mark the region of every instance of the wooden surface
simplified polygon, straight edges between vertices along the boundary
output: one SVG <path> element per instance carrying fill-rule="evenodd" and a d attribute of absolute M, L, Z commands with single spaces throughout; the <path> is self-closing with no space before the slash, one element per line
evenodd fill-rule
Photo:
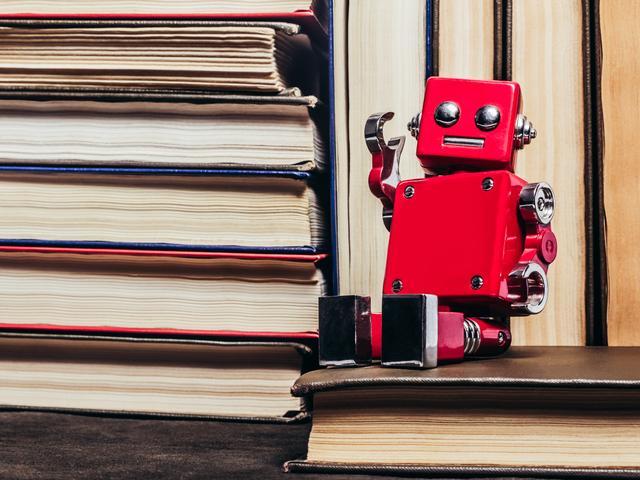
<path fill-rule="evenodd" d="M 388 480 L 398 477 L 336 474 L 329 475 L 284 473 L 282 467 L 284 461 L 305 457 L 310 424 L 258 424 L 235 422 L 188 420 L 169 420 L 102 417 L 49 413 L 0 411 L 0 480 L 143 479 L 164 480 L 226 479 L 339 480 Z"/>
<path fill-rule="evenodd" d="M 546 181 L 553 187 L 556 197 L 556 210 L 552 225 L 558 240 L 558 256 L 549 273 L 550 295 L 546 310 L 533 318 L 512 318 L 513 339 L 515 345 L 584 345 L 585 339 L 584 278 L 585 274 L 584 173 L 582 38 L 581 2 L 577 0 L 513 0 L 513 80 L 521 83 L 523 94 L 523 110 L 538 132 L 538 137 L 519 154 L 516 173 L 529 182 Z M 628 22 L 636 22 L 637 18 L 627 13 Z"/>
<path fill-rule="evenodd" d="M 607 320 L 609 345 L 640 345 L 640 331 L 637 318 L 640 307 L 640 256 L 638 252 L 640 245 L 640 163 L 637 144 L 640 131 L 640 89 L 638 85 L 640 78 L 640 2 L 633 0 L 608 0 L 600 3 L 600 21 L 602 36 L 602 99 L 604 130 L 604 196 L 606 216 L 606 233 L 609 291 L 608 314 Z"/>

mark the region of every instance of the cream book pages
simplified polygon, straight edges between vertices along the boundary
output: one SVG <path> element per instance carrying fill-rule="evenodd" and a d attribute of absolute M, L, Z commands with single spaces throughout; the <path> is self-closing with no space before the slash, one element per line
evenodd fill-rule
<path fill-rule="evenodd" d="M 477 79 L 493 79 L 494 27 L 494 0 L 439 0 L 438 5 L 438 75 L 445 77 Z"/>
<path fill-rule="evenodd" d="M 334 185 L 336 193 L 336 224 L 338 248 L 336 250 L 337 256 L 336 263 L 339 274 L 339 282 L 342 292 L 347 292 L 350 279 L 349 269 L 350 265 L 350 249 L 349 240 L 350 236 L 349 215 L 349 140 L 348 124 L 349 114 L 348 108 L 349 104 L 348 77 L 349 71 L 347 61 L 348 55 L 347 32 L 347 24 L 349 0 L 333 0 L 333 35 L 331 40 L 333 44 L 333 82 L 334 92 L 333 96 L 335 148 L 334 152 Z"/>
<path fill-rule="evenodd" d="M 133 102 L 56 101 L 0 100 L 0 162 L 11 164 L 158 167 L 281 169 L 311 170 L 324 167 L 324 147 L 310 112 L 316 101 L 316 97 L 303 97 L 309 103 L 292 104 L 264 101 L 263 96 L 241 97 L 256 103 L 232 103 L 228 101 L 208 104 Z"/>
<path fill-rule="evenodd" d="M 638 163 L 637 137 L 640 126 L 638 111 L 640 104 L 640 90 L 637 85 L 640 74 L 640 26 L 637 21 L 640 16 L 640 3 L 632 0 L 612 0 L 600 3 L 600 18 L 602 49 L 601 93 L 604 128 L 604 198 L 607 231 L 606 244 L 609 294 L 607 323 L 608 345 L 640 345 L 640 333 L 637 317 L 640 306 L 640 258 L 637 253 L 640 236 L 640 167 Z"/>
<path fill-rule="evenodd" d="M 309 440 L 307 459 L 311 462 L 343 463 L 349 465 L 382 465 L 397 469 L 433 466 L 454 471 L 456 467 L 465 467 L 491 474 L 491 469 L 512 467 L 534 469 L 592 468 L 636 468 L 640 439 L 640 412 L 631 406 L 638 400 L 638 393 L 632 389 L 612 394 L 612 402 L 620 404 L 626 399 L 627 406 L 605 408 L 597 406 L 607 403 L 606 389 L 582 388 L 580 392 L 563 389 L 500 388 L 499 392 L 490 389 L 438 387 L 405 388 L 396 386 L 385 388 L 356 389 L 320 392 L 314 395 L 313 427 Z M 534 398 L 545 396 L 544 402 Z M 548 471 L 546 476 L 558 476 Z M 548 399 L 557 396 L 552 403 Z"/>
<path fill-rule="evenodd" d="M 312 190 L 302 180 L 271 176 L 115 175 L 96 173 L 59 173 L 54 171 L 41 173 L 3 172 L 0 176 L 0 207 L 5 212 L 0 218 L 0 230 L 4 239 L 22 239 L 67 242 L 90 241 L 173 244 L 198 246 L 217 245 L 232 245 L 248 247 L 309 246 L 322 245 L 325 232 L 322 210 Z"/>
<path fill-rule="evenodd" d="M 534 318 L 512 318 L 511 324 L 515 345 L 585 345 L 585 269 L 584 140 L 582 22 L 581 2 L 577 0 L 513 0 L 513 80 L 521 84 L 523 95 L 523 111 L 538 130 L 538 138 L 518 155 L 517 174 L 531 183 L 545 181 L 554 188 L 557 206 L 552 225 L 558 240 L 558 257 L 549 270 L 550 296 L 544 312 Z"/>
<path fill-rule="evenodd" d="M 334 77 L 336 92 L 337 183 L 338 197 L 339 261 L 341 276 L 341 294 L 356 293 L 372 296 L 374 309 L 379 309 L 382 282 L 385 266 L 388 234 L 381 221 L 381 206 L 368 189 L 367 178 L 370 167 L 370 155 L 364 143 L 363 130 L 366 119 L 371 113 L 388 110 L 396 112 L 396 118 L 385 126 L 386 138 L 402 134 L 407 137 L 401 167 L 402 178 L 415 178 L 423 175 L 415 156 L 415 141 L 405 130 L 406 122 L 422 108 L 426 51 L 424 42 L 416 41 L 426 36 L 424 1 L 395 3 L 369 1 L 334 4 L 334 44 L 336 48 L 336 73 Z M 441 75 L 466 78 L 491 78 L 493 69 L 493 1 L 453 0 L 439 3 L 439 66 Z M 347 27 L 349 52 L 346 75 L 339 75 L 341 36 L 339 15 L 343 16 L 348 15 Z M 344 106 L 340 95 L 346 78 L 350 101 Z M 348 129 L 348 141 L 340 140 L 345 128 Z M 374 35 L 375 30 L 395 34 Z"/>
<path fill-rule="evenodd" d="M 300 373 L 302 359 L 296 349 L 289 345 L 197 344 L 66 339 L 25 338 L 0 338 L 0 405 L 41 409 L 64 409 L 162 414 L 253 417 L 278 417 L 301 410 L 301 401 L 289 394 L 290 387 Z"/>
<path fill-rule="evenodd" d="M 48 327 L 88 328 L 162 330 L 272 332 L 307 332 L 317 330 L 317 298 L 325 293 L 323 276 L 313 262 L 287 261 L 269 257 L 261 259 L 221 258 L 184 258 L 175 256 L 38 253 L 3 252 L 0 256 L 0 302 L 4 308 L 1 323 L 14 325 Z"/>
<path fill-rule="evenodd" d="M 200 13 L 204 14 L 243 13 L 270 13 L 276 11 L 292 11 L 309 9 L 313 4 L 321 4 L 321 1 L 305 0 L 190 0 L 90 0 L 61 1 L 57 0 L 3 0 L 0 5 L 0 13 L 12 13 L 67 14 L 105 14 L 112 13 L 158 14 L 162 13 L 189 14 Z"/>
<path fill-rule="evenodd" d="M 308 64 L 313 55 L 307 37 L 297 34 L 300 28 L 296 25 L 283 23 L 261 26 L 254 24 L 221 24 L 203 27 L 182 26 L 156 27 L 130 27 L 19 28 L 7 27 L 0 29 L 0 85 L 8 87 L 69 87 L 98 88 L 105 87 L 194 89 L 248 91 L 267 93 L 281 93 L 291 87 L 299 87 L 294 71 Z"/>
<path fill-rule="evenodd" d="M 378 112 L 395 111 L 395 118 L 385 126 L 385 138 L 402 135 L 407 136 L 400 168 L 402 178 L 415 178 L 423 175 L 415 155 L 416 143 L 406 130 L 407 122 L 421 109 L 425 84 L 426 56 L 425 44 L 426 32 L 426 2 L 422 0 L 405 0 L 398 2 L 383 0 L 356 0 L 349 2 L 347 26 L 348 34 L 348 89 L 349 93 L 348 116 L 348 192 L 340 191 L 338 195 L 348 197 L 348 211 L 342 211 L 338 214 L 348 215 L 349 237 L 345 248 L 343 231 L 340 247 L 341 253 L 348 252 L 349 258 L 346 270 L 341 271 L 341 294 L 354 294 L 371 295 L 373 311 L 381 311 L 382 283 L 385 269 L 388 234 L 382 222 L 380 201 L 369 192 L 367 180 L 371 164 L 371 156 L 364 142 L 364 125 L 369 115 Z"/>

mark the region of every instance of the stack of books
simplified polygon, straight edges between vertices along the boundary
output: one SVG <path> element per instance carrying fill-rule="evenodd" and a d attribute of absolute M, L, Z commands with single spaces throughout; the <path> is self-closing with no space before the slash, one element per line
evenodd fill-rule
<path fill-rule="evenodd" d="M 0 328 L 0 404 L 19 407 L 291 420 L 305 415 L 303 403 L 289 395 L 290 385 L 313 360 L 312 350 L 317 328 L 317 298 L 329 288 L 322 266 L 328 247 L 328 169 L 324 148 L 325 112 L 320 100 L 326 89 L 326 4 L 306 1 L 175 1 L 4 2 L 0 8 L 0 208 L 0 303 L 3 313 Z"/>
<path fill-rule="evenodd" d="M 380 205 L 364 182 L 370 166 L 361 128 L 369 113 L 394 110 L 397 117 L 384 128 L 388 138 L 404 133 L 406 122 L 421 109 L 425 77 L 432 75 L 480 79 L 513 80 L 522 84 L 527 115 L 532 118 L 542 137 L 518 159 L 517 173 L 530 181 L 547 180 L 554 186 L 560 208 L 553 227 L 563 247 L 551 273 L 551 300 L 539 319 L 512 318 L 511 326 L 517 345 L 501 358 L 444 365 L 428 370 L 382 368 L 378 366 L 317 370 L 304 374 L 293 387 L 294 396 L 313 397 L 313 424 L 305 457 L 285 463 L 286 471 L 419 477 L 636 478 L 640 475 L 640 332 L 637 321 L 640 263 L 635 252 L 640 234 L 637 187 L 640 175 L 636 151 L 638 90 L 639 3 L 626 0 L 610 2 L 556 2 L 541 0 L 405 0 L 397 3 L 380 0 L 333 0 L 336 184 L 340 293 L 372 293 L 372 311 L 378 310 L 388 235 L 380 220 Z M 418 163 L 405 157 L 401 166 L 402 179 L 419 177 Z M 405 156 L 415 152 L 415 143 L 407 137 Z"/>

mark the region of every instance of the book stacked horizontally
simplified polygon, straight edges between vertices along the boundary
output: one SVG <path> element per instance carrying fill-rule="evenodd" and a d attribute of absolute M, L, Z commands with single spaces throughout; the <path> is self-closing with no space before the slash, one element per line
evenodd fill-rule
<path fill-rule="evenodd" d="M 289 396 L 289 388 L 309 361 L 317 324 L 317 299 L 328 287 L 319 265 L 328 246 L 326 177 L 323 133 L 326 121 L 320 101 L 324 88 L 326 35 L 322 26 L 326 7 L 322 2 L 263 0 L 244 3 L 220 0 L 110 2 L 83 1 L 71 2 L 4 2 L 0 7 L 0 238 L 0 303 L 3 312 L 0 339 L 0 404 L 20 407 L 261 418 L 299 418 L 302 402 Z"/>
<path fill-rule="evenodd" d="M 635 348 L 571 347 L 515 347 L 502 358 L 442 366 L 428 370 L 371 367 L 317 370 L 303 375 L 292 388 L 295 395 L 313 395 L 314 413 L 306 458 L 288 462 L 285 467 L 290 471 L 448 478 L 515 477 L 538 478 L 639 478 L 638 453 L 640 449 L 640 378 L 636 366 L 640 360 L 640 350 Z"/>

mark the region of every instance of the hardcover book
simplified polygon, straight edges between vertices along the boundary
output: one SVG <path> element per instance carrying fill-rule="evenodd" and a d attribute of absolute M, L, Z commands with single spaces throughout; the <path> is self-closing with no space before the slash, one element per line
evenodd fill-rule
<path fill-rule="evenodd" d="M 0 166 L 0 205 L 5 213 L 0 218 L 1 244 L 46 242 L 140 246 L 152 246 L 184 248 L 223 246 L 250 248 L 270 247 L 277 248 L 305 247 L 310 251 L 324 245 L 325 232 L 324 209 L 314 190 L 308 186 L 309 173 L 301 172 L 161 169 L 44 167 L 36 166 Z"/>
<path fill-rule="evenodd" d="M 441 1 L 435 0 L 434 7 L 437 11 L 437 23 L 435 24 L 434 43 L 438 47 L 434 49 L 433 54 L 437 67 L 432 74 L 455 78 L 482 79 L 502 79 L 496 68 L 497 61 L 496 54 L 501 42 L 500 33 L 496 27 L 500 21 L 500 0 L 447 0 Z"/>
<path fill-rule="evenodd" d="M 313 70 L 317 66 L 309 38 L 305 35 L 299 35 L 301 26 L 285 23 L 207 21 L 203 24 L 174 22 L 163 26 L 153 25 L 100 22 L 86 23 L 78 21 L 72 24 L 34 20 L 26 26 L 14 25 L 7 20 L 0 20 L 3 27 L 0 32 L 0 86 L 15 88 L 39 88 L 52 89 L 81 88 L 162 89 L 220 91 L 239 91 L 276 94 L 299 92 L 299 86 L 307 93 L 315 93 L 317 89 L 307 81 L 318 80 Z"/>
<path fill-rule="evenodd" d="M 551 2 L 540 0 L 513 0 L 508 2 L 512 16 L 511 23 L 509 57 L 505 62 L 511 65 L 511 79 L 521 84 L 523 95 L 523 111 L 538 130 L 538 138 L 519 155 L 516 173 L 531 182 L 546 181 L 553 187 L 558 208 L 553 220 L 554 233 L 559 240 L 560 255 L 549 274 L 550 298 L 548 305 L 534 323 L 524 318 L 514 318 L 511 325 L 515 344 L 532 345 L 585 345 L 589 323 L 598 322 L 599 315 L 586 314 L 595 294 L 590 286 L 594 276 L 587 269 L 592 228 L 590 224 L 591 206 L 585 200 L 591 180 L 590 176 L 588 127 L 591 113 L 585 106 L 589 99 L 591 84 L 588 75 L 592 59 L 586 36 L 589 27 L 587 17 L 590 2 L 578 0 Z M 540 45 L 531 51 L 532 42 Z"/>
<path fill-rule="evenodd" d="M 324 255 L 269 254 L 187 251 L 165 251 L 44 247 L 0 246 L 0 303 L 3 309 L 2 329 L 65 330 L 92 332 L 122 331 L 149 334 L 162 333 L 208 335 L 271 335 L 275 333 L 314 338 L 317 327 L 317 298 L 325 293 L 326 287 L 322 271 L 315 265 Z"/>
<path fill-rule="evenodd" d="M 323 171 L 326 165 L 323 137 L 324 113 L 316 97 L 207 94 L 154 94 L 148 91 L 140 91 L 133 95 L 103 92 L 90 94 L 80 91 L 53 92 L 0 90 L 0 161 L 5 164 L 20 165 L 112 166 L 162 168 L 218 168 Z"/>
<path fill-rule="evenodd" d="M 613 0 L 599 3 L 595 13 L 596 36 L 600 42 L 597 47 L 599 63 L 594 66 L 594 74 L 599 81 L 595 93 L 600 95 L 595 105 L 599 114 L 594 128 L 599 135 L 596 140 L 597 154 L 601 176 L 593 178 L 595 191 L 602 198 L 595 198 L 601 209 L 594 217 L 595 224 L 594 229 L 602 234 L 600 249 L 595 250 L 602 275 L 595 280 L 600 280 L 603 312 L 600 332 L 609 345 L 624 346 L 640 346 L 640 332 L 638 328 L 637 312 L 640 307 L 640 260 L 637 254 L 637 246 L 640 241 L 640 225 L 638 221 L 640 169 L 637 159 L 637 134 L 640 124 L 638 115 L 640 99 L 637 83 L 640 72 L 640 60 L 636 54 L 640 45 L 640 27 L 635 20 L 640 13 L 640 3 L 628 0 Z"/>
<path fill-rule="evenodd" d="M 464 476 L 600 477 L 613 478 L 640 476 L 638 453 L 640 449 L 640 376 L 636 366 L 640 361 L 640 350 L 636 348 L 574 347 L 515 347 L 503 357 L 443 366 L 429 370 L 390 369 L 378 367 L 327 369 L 307 373 L 298 380 L 291 391 L 298 396 L 314 395 L 313 423 L 306 459 L 290 461 L 284 466 L 290 471 Z"/>
<path fill-rule="evenodd" d="M 155 415 L 177 417 L 220 417 L 259 421 L 294 421 L 306 417 L 304 401 L 290 396 L 289 387 L 313 358 L 311 349 L 306 345 L 285 339 L 232 341 L 218 339 L 181 339 L 104 336 L 82 337 L 71 335 L 30 335 L 0 332 L 0 409 L 20 410 L 75 411 L 105 414 L 132 415 Z"/>
<path fill-rule="evenodd" d="M 69 2 L 62 2 L 55 0 L 9 0 L 0 3 L 0 15 L 6 18 L 25 19 L 79 18 L 92 19 L 126 18 L 133 19 L 145 18 L 149 19 L 168 18 L 186 19 L 190 18 L 201 19 L 230 19 L 289 20 L 309 24 L 315 23 L 326 28 L 327 18 L 327 0 L 254 0 L 248 1 L 222 0 L 114 0 L 107 2 L 99 0 L 84 0 Z"/>
<path fill-rule="evenodd" d="M 333 5 L 333 61 L 332 66 L 334 115 L 332 119 L 334 130 L 333 156 L 335 176 L 335 229 L 337 236 L 335 243 L 341 294 L 357 294 L 371 296 L 373 311 L 380 311 L 382 286 L 386 257 L 388 233 L 382 222 L 380 202 L 369 191 L 367 180 L 371 164 L 371 156 L 364 141 L 363 128 L 369 115 L 376 112 L 395 111 L 396 117 L 384 127 L 387 138 L 406 134 L 406 124 L 421 108 L 426 76 L 427 7 L 431 3 L 424 0 L 404 0 L 400 2 L 390 2 L 386 0 L 334 0 Z M 403 178 L 422 175 L 418 161 L 412 162 L 410 157 L 415 149 L 415 140 L 408 136 L 401 168 Z"/>

